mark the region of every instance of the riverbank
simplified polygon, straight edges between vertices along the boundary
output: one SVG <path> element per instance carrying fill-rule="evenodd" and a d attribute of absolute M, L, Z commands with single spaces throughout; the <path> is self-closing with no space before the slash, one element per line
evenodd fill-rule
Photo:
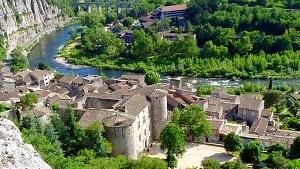
<path fill-rule="evenodd" d="M 233 65 L 233 61 L 227 59 L 223 61 L 211 58 L 178 58 L 154 57 L 143 59 L 135 59 L 129 56 L 125 57 L 120 56 L 116 57 L 110 57 L 106 55 L 102 54 L 98 55 L 94 54 L 87 54 L 78 46 L 74 45 L 74 41 L 72 39 L 62 48 L 61 57 L 65 58 L 68 64 L 83 65 L 89 66 L 100 69 L 113 70 L 130 71 L 139 73 L 143 73 L 147 70 L 153 70 L 158 72 L 163 75 L 168 76 L 180 76 L 208 78 L 224 78 L 229 79 L 233 81 L 241 79 L 268 79 L 271 77 L 274 79 L 285 79 L 300 78 L 300 70 L 295 71 L 295 70 L 290 68 L 281 71 L 276 68 L 276 70 L 266 70 L 258 72 L 252 72 L 247 70 L 254 66 L 245 66 L 248 64 L 243 65 L 243 69 L 239 71 L 237 67 L 242 65 Z M 298 55 L 298 53 L 300 57 L 300 51 L 291 53 L 294 55 Z M 243 62 L 247 62 L 244 58 Z M 259 63 L 253 63 L 251 64 L 261 64 Z M 267 57 L 271 57 L 271 55 Z"/>

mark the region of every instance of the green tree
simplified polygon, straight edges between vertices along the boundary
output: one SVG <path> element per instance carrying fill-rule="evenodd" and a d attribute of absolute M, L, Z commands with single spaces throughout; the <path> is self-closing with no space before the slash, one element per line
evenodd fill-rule
<path fill-rule="evenodd" d="M 84 138 L 85 134 L 83 129 L 81 128 L 77 122 L 77 119 L 74 110 L 70 107 L 68 107 L 66 111 L 66 118 L 63 119 L 64 125 L 65 125 L 66 133 L 63 133 L 66 135 L 66 139 L 64 140 L 62 140 L 64 150 L 66 155 L 68 156 L 77 154 L 79 150 L 83 148 L 82 142 Z"/>
<path fill-rule="evenodd" d="M 244 164 L 243 163 L 239 158 L 238 160 L 232 161 L 228 161 L 223 164 L 222 164 L 221 168 L 224 169 L 248 169 L 248 167 Z"/>
<path fill-rule="evenodd" d="M 17 47 L 12 51 L 11 55 L 12 59 L 11 64 L 11 68 L 12 72 L 16 73 L 17 72 L 21 70 L 23 70 L 29 67 L 29 62 L 27 57 L 23 54 L 23 49 L 22 51 L 21 47 Z"/>
<path fill-rule="evenodd" d="M 34 93 L 29 93 L 25 94 L 26 95 L 20 97 L 20 100 L 23 111 L 24 110 L 32 109 L 37 102 L 38 104 L 38 96 Z"/>
<path fill-rule="evenodd" d="M 281 151 L 283 155 L 283 156 L 287 156 L 286 155 L 287 150 L 286 147 L 279 143 L 278 143 L 271 145 L 268 151 L 269 154 L 274 151 L 280 152 Z"/>
<path fill-rule="evenodd" d="M 157 72 L 153 71 L 147 71 L 145 75 L 145 83 L 148 85 L 150 85 L 158 83 L 160 80 L 160 76 Z"/>
<path fill-rule="evenodd" d="M 81 19 L 82 24 L 85 26 L 89 27 L 89 28 L 93 27 L 97 27 L 101 26 L 105 24 L 105 18 L 101 13 L 97 13 L 93 12 L 92 13 L 88 13 L 84 15 Z"/>
<path fill-rule="evenodd" d="M 219 162 L 217 160 L 213 159 L 205 159 L 200 163 L 202 163 L 203 169 L 220 169 L 220 165 L 221 166 Z"/>
<path fill-rule="evenodd" d="M 286 167 L 288 168 L 286 169 L 296 169 L 300 168 L 300 159 L 294 159 L 296 160 L 291 160 L 287 163 Z"/>
<path fill-rule="evenodd" d="M 300 136 L 299 136 L 295 138 L 292 145 L 291 144 L 290 152 L 290 156 L 293 160 L 294 159 L 300 158 Z"/>
<path fill-rule="evenodd" d="M 285 169 L 286 163 L 287 165 L 288 160 L 283 156 L 281 151 L 272 151 L 269 155 L 266 161 L 267 161 L 268 165 L 268 167 L 272 168 L 273 169 Z"/>
<path fill-rule="evenodd" d="M 154 49 L 154 45 L 155 45 L 151 36 L 146 34 L 145 31 L 141 30 L 135 30 L 133 34 L 133 38 L 132 53 L 135 58 L 146 58 L 153 55 Z"/>
<path fill-rule="evenodd" d="M 268 107 L 275 106 L 277 110 L 276 111 L 278 114 L 280 106 L 283 106 L 285 101 L 284 96 L 284 95 L 281 91 L 275 90 L 267 90 L 267 91 L 263 93 L 263 100 L 265 100 L 265 107 L 270 108 Z"/>
<path fill-rule="evenodd" d="M 164 161 L 160 159 L 156 158 L 143 157 L 137 160 L 132 160 L 128 161 L 127 166 L 123 169 L 167 169 L 167 163 Z"/>
<path fill-rule="evenodd" d="M 86 129 L 85 130 L 85 137 L 83 141 L 83 146 L 94 151 L 97 157 L 105 157 L 109 155 L 110 152 L 111 154 L 112 149 L 111 144 L 103 137 L 103 133 L 104 131 L 103 126 L 98 123 L 93 123 Z"/>
<path fill-rule="evenodd" d="M 212 86 L 207 86 L 199 85 L 197 88 L 196 94 L 198 95 L 196 96 L 209 95 L 210 95 L 214 89 L 214 87 Z"/>
<path fill-rule="evenodd" d="M 1 61 L 5 59 L 7 54 L 6 51 L 6 46 L 5 39 L 3 35 L 0 35 L 0 59 Z"/>
<path fill-rule="evenodd" d="M 263 145 L 260 143 L 262 142 L 252 141 L 248 143 L 247 143 L 242 151 L 241 150 L 240 156 L 241 160 L 246 163 L 249 163 L 257 165 L 258 164 L 261 162 L 261 156 L 263 149 Z"/>
<path fill-rule="evenodd" d="M 243 143 L 242 139 L 237 135 L 233 132 L 230 132 L 229 134 L 225 136 L 224 141 L 224 147 L 226 150 L 228 154 L 229 150 L 231 152 L 240 151 L 242 149 Z"/>
<path fill-rule="evenodd" d="M 48 70 L 48 71 L 52 69 L 44 62 L 40 62 L 38 65 L 38 69 L 43 70 Z"/>
<path fill-rule="evenodd" d="M 203 135 L 207 136 L 211 135 L 212 132 L 211 127 L 207 119 L 206 115 L 202 109 L 197 105 L 189 105 L 182 109 L 175 109 L 172 117 L 172 121 L 177 124 L 184 130 L 185 134 L 190 134 L 194 137 L 197 137 Z"/>
<path fill-rule="evenodd" d="M 160 137 L 161 143 L 161 149 L 167 151 L 167 155 L 166 162 L 168 163 L 168 167 L 173 168 L 175 168 L 177 165 L 177 158 L 181 157 L 185 151 L 186 146 L 185 137 L 181 128 L 177 125 L 173 123 L 168 123 L 170 124 L 167 124 L 161 133 Z"/>
<path fill-rule="evenodd" d="M 131 17 L 127 17 L 123 19 L 122 23 L 125 27 L 129 27 L 134 23 L 134 19 Z"/>

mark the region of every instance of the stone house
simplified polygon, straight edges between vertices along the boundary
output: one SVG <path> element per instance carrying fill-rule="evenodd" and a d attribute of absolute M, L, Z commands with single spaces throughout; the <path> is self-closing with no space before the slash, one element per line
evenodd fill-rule
<path fill-rule="evenodd" d="M 238 118 L 239 118 L 248 122 L 249 123 L 253 123 L 256 119 L 260 117 L 263 109 L 264 109 L 264 100 L 253 99 L 249 98 L 241 98 L 240 101 L 240 103 L 238 107 Z"/>
<path fill-rule="evenodd" d="M 84 79 L 81 77 L 75 77 L 77 78 L 73 79 L 72 83 L 71 87 L 72 85 L 72 89 L 78 88 L 79 87 L 83 85 L 84 85 Z"/>
<path fill-rule="evenodd" d="M 76 77 L 77 76 L 67 75 L 63 75 L 62 77 L 57 80 L 58 84 L 60 87 L 70 89 L 72 86 L 72 82 Z"/>
<path fill-rule="evenodd" d="M 31 72 L 28 71 L 22 71 L 18 73 L 17 73 L 14 78 L 15 78 L 16 85 L 19 86 L 28 86 L 32 84 L 32 79 L 29 73 Z"/>
<path fill-rule="evenodd" d="M 50 84 L 50 80 L 54 79 L 54 73 L 49 71 L 41 70 L 35 70 L 31 72 L 30 71 L 30 75 L 33 81 L 33 84 L 36 84 L 40 86 L 40 87 L 49 85 Z"/>
<path fill-rule="evenodd" d="M 160 20 L 163 20 L 167 18 L 176 19 L 184 16 L 185 12 L 186 8 L 187 10 L 187 5 L 185 4 L 181 4 L 179 5 L 175 5 L 159 7 L 160 8 L 155 9 L 153 13 L 152 14 L 153 17 Z"/>

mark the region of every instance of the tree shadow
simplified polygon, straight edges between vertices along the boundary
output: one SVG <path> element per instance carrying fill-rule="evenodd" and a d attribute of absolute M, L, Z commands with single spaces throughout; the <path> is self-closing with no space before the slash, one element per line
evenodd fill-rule
<path fill-rule="evenodd" d="M 233 159 L 234 159 L 234 157 L 225 153 L 217 153 L 213 155 L 205 158 L 203 159 L 214 159 L 220 162 L 221 163 L 229 161 Z"/>

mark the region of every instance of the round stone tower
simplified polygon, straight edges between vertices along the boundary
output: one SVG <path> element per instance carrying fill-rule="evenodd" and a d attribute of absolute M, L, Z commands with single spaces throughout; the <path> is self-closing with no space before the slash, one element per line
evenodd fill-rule
<path fill-rule="evenodd" d="M 160 134 L 161 132 L 164 128 L 166 124 L 167 120 L 168 113 L 167 110 L 167 92 L 163 90 L 159 89 L 155 89 L 149 94 L 147 96 L 150 101 L 151 105 L 150 112 L 151 121 L 152 131 L 151 130 L 153 140 L 159 140 Z"/>
<path fill-rule="evenodd" d="M 137 150 L 135 144 L 134 132 L 134 128 L 133 126 L 134 120 L 130 115 L 120 114 L 117 113 L 113 115 L 103 119 L 102 121 L 108 141 L 112 144 L 112 155 L 114 156 L 121 155 L 125 155 L 127 158 L 132 159 L 137 159 L 138 153 L 137 155 Z"/>

